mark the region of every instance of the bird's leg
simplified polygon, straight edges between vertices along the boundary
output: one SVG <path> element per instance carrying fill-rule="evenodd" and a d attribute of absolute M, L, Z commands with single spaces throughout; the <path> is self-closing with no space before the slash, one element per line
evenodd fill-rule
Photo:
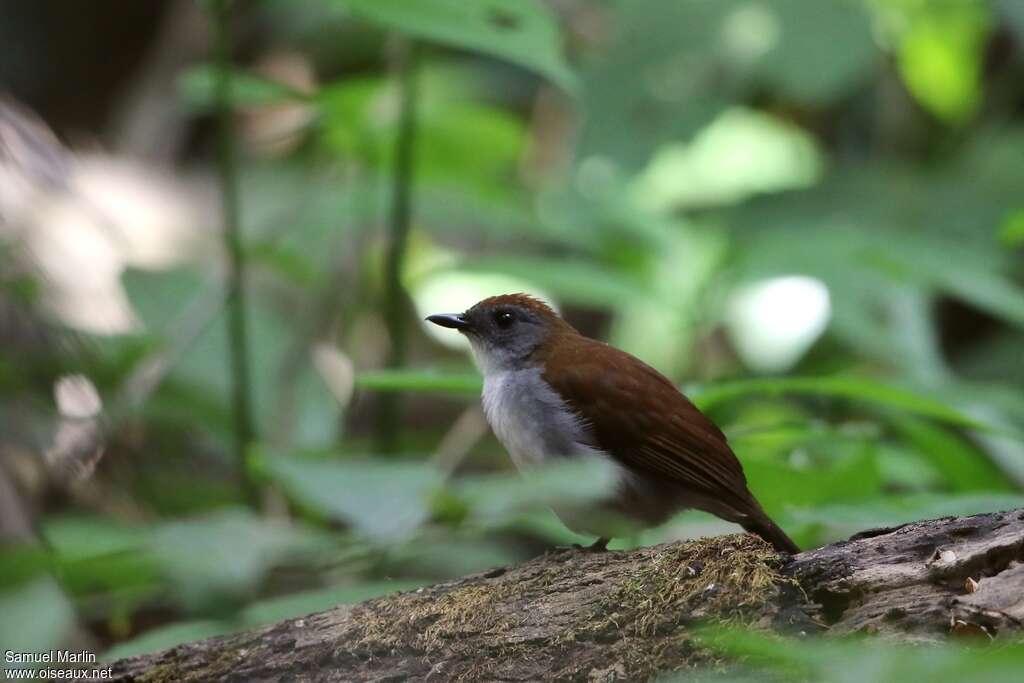
<path fill-rule="evenodd" d="M 572 544 L 566 545 L 553 546 L 547 549 L 544 554 L 546 555 L 559 555 L 567 553 L 572 554 L 582 550 L 582 546 L 573 542 Z"/>
<path fill-rule="evenodd" d="M 597 553 L 607 551 L 607 545 L 610 541 L 610 538 L 600 537 L 595 542 L 588 546 L 584 546 L 577 543 L 573 543 L 567 546 L 557 546 L 549 550 L 548 553 L 577 552 Z"/>

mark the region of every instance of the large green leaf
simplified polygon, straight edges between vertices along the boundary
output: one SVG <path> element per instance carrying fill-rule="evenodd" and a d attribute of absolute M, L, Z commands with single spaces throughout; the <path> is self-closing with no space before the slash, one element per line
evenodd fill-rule
<path fill-rule="evenodd" d="M 911 416 L 904 415 L 892 417 L 891 422 L 897 431 L 915 446 L 918 453 L 925 459 L 943 476 L 945 487 L 954 491 L 977 491 L 982 490 L 1009 491 L 1013 488 L 1008 478 L 992 460 L 970 443 L 940 426 Z"/>
<path fill-rule="evenodd" d="M 710 410 L 724 403 L 754 395 L 769 396 L 780 396 L 796 394 L 850 399 L 885 408 L 895 409 L 961 426 L 978 427 L 976 422 L 958 411 L 944 404 L 912 391 L 862 377 L 848 376 L 827 376 L 823 377 L 796 377 L 758 378 L 717 383 L 692 388 L 687 392 L 697 405 L 704 410 Z"/>
<path fill-rule="evenodd" d="M 71 604 L 58 585 L 51 577 L 41 577 L 28 584 L 0 594 L 0 638 L 6 651 L 23 652 L 45 652 L 66 642 L 71 630 L 75 625 L 75 614 Z M 4 668 L 12 666 L 5 662 Z"/>
<path fill-rule="evenodd" d="M 744 281 L 797 273 L 818 277 L 828 286 L 833 308 L 828 333 L 861 354 L 905 377 L 934 384 L 948 371 L 938 345 L 935 298 L 942 293 L 1019 326 L 1024 312 L 1024 289 L 1014 281 L 1008 252 L 1001 250 L 991 234 L 1017 202 L 1018 193 L 1002 179 L 1010 176 L 1016 162 L 1009 150 L 1020 148 L 1018 135 L 1012 132 L 980 136 L 960 160 L 939 172 L 924 177 L 916 167 L 873 164 L 838 169 L 813 190 L 763 198 L 735 209 L 737 273 Z"/>
<path fill-rule="evenodd" d="M 226 311 L 222 304 L 224 287 L 205 279 L 195 269 L 181 269 L 158 272 L 128 270 L 122 277 L 123 284 L 150 337 L 159 342 L 173 340 L 179 345 L 167 378 L 180 384 L 178 395 L 174 397 L 171 386 L 156 395 L 148 408 L 155 407 L 164 416 L 183 421 L 200 422 L 219 436 L 227 436 L 221 417 L 227 414 L 231 385 L 229 373 L 231 350 Z M 251 399 L 258 428 L 277 427 L 304 446 L 323 446 L 332 439 L 339 407 L 314 369 L 308 351 L 292 358 L 290 344 L 303 343 L 292 335 L 304 333 L 302 326 L 284 324 L 266 297 L 249 296 L 247 310 L 248 363 L 251 380 Z M 284 429 L 281 417 L 290 410 L 301 417 L 294 429 Z M 284 386 L 293 387 L 296 406 L 289 406 L 282 390 Z M 176 400 L 192 391 L 202 400 L 188 401 Z M 194 326 L 194 334 L 182 335 L 182 329 Z"/>
<path fill-rule="evenodd" d="M 1024 506 L 1024 495 L 1007 493 L 935 494 L 928 493 L 891 497 L 878 497 L 873 499 L 847 503 L 823 505 L 799 509 L 790 508 L 780 515 L 780 523 L 786 526 L 790 524 L 809 524 L 828 529 L 827 540 L 835 540 L 866 529 L 885 527 L 926 519 L 947 516 L 961 516 L 1013 509 Z"/>
<path fill-rule="evenodd" d="M 1014 640 L 986 647 L 973 647 L 953 641 L 915 645 L 864 638 L 833 638 L 815 637 L 783 638 L 769 632 L 707 625 L 698 630 L 698 643 L 728 658 L 741 663 L 733 678 L 724 678 L 720 680 L 804 680 L 831 683 L 857 683 L 866 680 L 882 683 L 902 683 L 908 680 L 962 680 L 994 682 L 1015 680 L 1024 666 L 1024 643 Z M 667 679 L 666 683 L 693 679 L 689 672 L 685 677 Z"/>
<path fill-rule="evenodd" d="M 292 526 L 263 520 L 241 509 L 229 509 L 198 517 L 165 523 L 151 530 L 146 550 L 173 589 L 176 600 L 191 610 L 218 611 L 249 595 L 259 584 L 269 569 L 285 560 L 296 560 L 321 548 L 320 539 L 309 532 Z"/>
<path fill-rule="evenodd" d="M 1014 249 L 1024 246 L 1024 209 L 1017 209 L 1007 216 L 999 232 L 999 238 L 1002 244 L 1008 249 Z"/>
<path fill-rule="evenodd" d="M 180 315 L 190 302 L 195 301 L 200 294 L 205 298 L 214 297 L 216 287 L 208 281 L 194 268 L 178 268 L 173 270 L 155 271 L 128 269 L 121 275 L 121 282 L 146 331 L 157 335 L 173 325 L 176 316 Z"/>
<path fill-rule="evenodd" d="M 521 473 L 510 472 L 497 474 L 466 476 L 453 483 L 453 492 L 466 503 L 471 515 L 487 524 L 506 525 L 516 514 L 540 506 L 559 506 L 568 510 L 583 507 L 609 494 L 617 482 L 616 468 L 610 463 L 599 459 L 584 458 L 559 461 Z"/>
<path fill-rule="evenodd" d="M 300 592 L 259 601 L 247 607 L 242 614 L 243 621 L 254 626 L 272 623 L 286 619 L 321 611 L 341 605 L 354 604 L 396 592 L 412 590 L 423 585 L 424 581 L 386 579 L 354 583 Z"/>
<path fill-rule="evenodd" d="M 824 103 L 844 95 L 861 84 L 881 58 L 872 35 L 870 18 L 862 3 L 854 0 L 831 0 L 827 2 L 808 2 L 804 0 L 774 0 L 773 2 L 754 5 L 740 1 L 732 3 L 733 9 L 726 17 L 723 33 L 733 39 L 731 47 L 740 53 L 732 59 L 747 63 L 754 83 L 764 78 L 783 93 L 803 102 Z M 766 39 L 773 31 L 773 23 L 778 34 L 773 44 L 759 58 L 743 60 L 743 49 Z"/>
<path fill-rule="evenodd" d="M 145 549 L 153 531 L 151 527 L 125 525 L 97 517 L 63 516 L 45 520 L 41 531 L 51 553 L 52 563 L 58 567 L 63 586 L 75 598 L 87 598 L 101 594 L 106 598 L 101 602 L 87 602 L 90 608 L 85 612 L 89 617 L 107 618 L 111 609 L 123 609 L 152 600 L 163 585 L 160 566 Z"/>
<path fill-rule="evenodd" d="M 791 507 L 807 507 L 843 501 L 855 501 L 876 497 L 882 492 L 876 451 L 871 448 L 862 448 L 860 452 L 839 461 L 827 468 L 815 468 L 799 469 L 791 465 L 754 458 L 744 458 L 744 467 L 751 489 L 768 512 L 773 514 Z"/>
<path fill-rule="evenodd" d="M 357 16 L 415 37 L 448 46 L 476 51 L 502 59 L 537 72 L 570 91 L 576 88 L 575 76 L 562 57 L 560 35 L 557 23 L 544 6 L 532 0 L 333 0 Z"/>
<path fill-rule="evenodd" d="M 232 69 L 228 73 L 230 80 L 230 94 L 233 105 L 247 107 L 268 105 L 293 100 L 307 100 L 308 96 L 285 85 L 250 72 Z M 199 112 L 213 111 L 218 106 L 217 97 L 217 81 L 223 72 L 219 67 L 207 64 L 194 67 L 184 72 L 179 81 L 180 94 L 186 105 Z"/>
<path fill-rule="evenodd" d="M 390 548 L 381 574 L 412 574 L 443 578 L 453 578 L 499 566 L 511 564 L 525 558 L 491 529 L 487 528 L 466 538 L 448 529 L 440 529 L 433 533 L 428 529 L 412 538 L 408 542 Z"/>
<path fill-rule="evenodd" d="M 969 118 L 979 106 L 982 94 L 982 64 L 989 21 L 987 3 L 965 2 L 961 3 L 921 3 L 919 11 L 910 13 L 909 29 L 903 37 L 898 56 L 899 70 L 910 91 L 924 107 L 948 122 L 959 123 Z"/>
<path fill-rule="evenodd" d="M 43 527 L 43 531 L 47 546 L 65 561 L 101 556 L 107 554 L 136 551 L 144 544 L 148 534 L 147 530 L 142 527 L 118 524 L 114 521 L 96 517 L 65 516 L 47 519 Z"/>
<path fill-rule="evenodd" d="M 409 590 L 423 584 L 421 582 L 401 581 L 376 581 L 308 591 L 255 602 L 229 620 L 194 620 L 179 622 L 147 631 L 141 635 L 116 645 L 104 653 L 103 658 L 109 661 L 164 650 L 183 643 L 239 631 L 324 610 L 341 605 L 359 602 L 402 590 Z"/>
<path fill-rule="evenodd" d="M 819 106 L 849 94 L 865 82 L 880 58 L 871 30 L 870 19 L 862 3 L 849 0 L 833 0 L 828 2 L 717 0 L 713 2 L 665 2 L 661 0 L 634 0 L 609 4 L 605 21 L 613 28 L 598 55 L 581 66 L 585 112 L 578 157 L 581 161 L 598 156 L 615 168 L 639 168 L 663 143 L 684 140 L 724 109 L 767 91 L 773 96 Z"/>
<path fill-rule="evenodd" d="M 322 460 L 267 455 L 260 460 L 267 474 L 277 480 L 292 498 L 328 516 L 352 525 L 356 531 L 372 539 L 391 540 L 406 535 L 427 519 L 431 494 L 441 486 L 441 472 L 426 462 L 375 461 L 370 459 Z"/>
<path fill-rule="evenodd" d="M 181 644 L 221 635 L 245 628 L 234 621 L 224 621 L 212 619 L 181 621 L 149 630 L 140 635 L 115 645 L 103 653 L 103 660 L 108 661 L 155 652 L 171 648 Z"/>
<path fill-rule="evenodd" d="M 495 203 L 508 203 L 518 197 L 517 167 L 524 153 L 527 129 L 522 120 L 504 107 L 480 100 L 482 87 L 468 69 L 428 62 L 419 71 L 420 95 L 417 105 L 415 165 L 414 172 L 418 187 L 430 188 L 438 184 L 457 189 L 462 197 Z M 389 173 L 392 167 L 395 142 L 400 125 L 399 117 L 389 104 L 393 98 L 393 88 L 388 79 L 364 77 L 341 80 L 323 87 L 316 98 L 321 114 L 321 142 L 330 152 L 358 160 L 370 167 Z"/>
<path fill-rule="evenodd" d="M 951 270 L 947 262 L 941 262 L 936 259 L 928 261 L 922 259 L 909 266 L 921 272 L 922 276 L 951 295 L 1003 319 L 1024 330 L 1024 289 L 1008 277 L 989 268 L 980 267 L 969 270 L 961 269 Z"/>

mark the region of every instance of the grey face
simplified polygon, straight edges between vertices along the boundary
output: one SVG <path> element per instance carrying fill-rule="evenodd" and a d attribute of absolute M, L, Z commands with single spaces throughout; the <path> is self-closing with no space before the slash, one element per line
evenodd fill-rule
<path fill-rule="evenodd" d="M 442 326 L 456 329 L 468 338 L 481 371 L 485 373 L 519 368 L 543 341 L 546 333 L 546 321 L 536 313 L 524 307 L 513 304 L 483 305 L 478 304 L 462 314 L 441 314 L 429 316 L 427 320 Z"/>

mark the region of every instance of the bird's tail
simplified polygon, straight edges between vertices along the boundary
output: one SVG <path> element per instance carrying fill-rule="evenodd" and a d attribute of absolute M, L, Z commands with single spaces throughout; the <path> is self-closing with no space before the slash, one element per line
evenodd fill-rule
<path fill-rule="evenodd" d="M 777 524 L 762 511 L 757 511 L 761 513 L 749 515 L 748 519 L 742 521 L 741 525 L 749 532 L 756 534 L 772 545 L 777 551 L 793 554 L 799 553 L 800 549 Z"/>

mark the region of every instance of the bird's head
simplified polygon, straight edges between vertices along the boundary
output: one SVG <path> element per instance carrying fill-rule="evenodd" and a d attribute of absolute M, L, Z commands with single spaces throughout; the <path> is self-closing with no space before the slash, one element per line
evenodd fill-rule
<path fill-rule="evenodd" d="M 536 362 L 545 346 L 556 341 L 563 333 L 576 331 L 545 303 L 531 296 L 519 293 L 495 296 L 482 300 L 464 312 L 456 314 L 439 314 L 428 316 L 427 320 L 435 324 L 457 330 L 468 338 L 477 363 L 484 375 L 527 367 Z"/>

